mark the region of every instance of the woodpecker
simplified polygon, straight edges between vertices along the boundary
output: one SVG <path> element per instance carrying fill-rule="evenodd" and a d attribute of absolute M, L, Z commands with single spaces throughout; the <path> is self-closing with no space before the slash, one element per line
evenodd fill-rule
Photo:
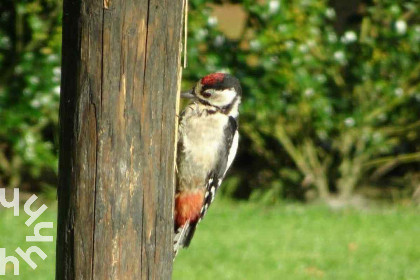
<path fill-rule="evenodd" d="M 239 113 L 238 109 L 241 99 L 242 90 L 238 79 L 228 74 L 220 73 L 212 73 L 199 80 L 195 86 L 190 91 L 180 94 L 184 98 L 190 98 L 192 101 L 180 115 L 177 158 L 177 180 L 175 198 L 175 220 L 174 257 L 180 248 L 189 246 L 198 222 L 203 218 L 210 205 L 213 201 L 226 173 L 233 161 L 237 151 L 239 138 L 238 129 L 238 119 Z"/>

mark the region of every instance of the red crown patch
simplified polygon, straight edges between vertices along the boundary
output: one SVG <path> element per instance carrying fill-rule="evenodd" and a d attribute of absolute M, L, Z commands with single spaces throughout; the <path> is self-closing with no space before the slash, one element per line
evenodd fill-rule
<path fill-rule="evenodd" d="M 204 85 L 212 85 L 218 82 L 222 82 L 224 78 L 225 74 L 221 73 L 212 73 L 214 74 L 210 74 L 202 78 L 201 83 Z"/>

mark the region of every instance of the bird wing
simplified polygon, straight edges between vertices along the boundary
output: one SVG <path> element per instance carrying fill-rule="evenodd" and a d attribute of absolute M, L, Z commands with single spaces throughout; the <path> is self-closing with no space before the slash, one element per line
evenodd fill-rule
<path fill-rule="evenodd" d="M 225 142 L 223 146 L 219 151 L 219 159 L 215 167 L 208 175 L 206 189 L 203 206 L 200 215 L 201 220 L 204 216 L 208 208 L 213 201 L 215 197 L 216 192 L 220 186 L 222 182 L 227 171 L 232 163 L 237 151 L 238 143 L 238 137 L 239 139 L 237 128 L 238 127 L 237 120 L 232 117 L 229 117 L 229 121 L 225 128 L 224 134 Z"/>

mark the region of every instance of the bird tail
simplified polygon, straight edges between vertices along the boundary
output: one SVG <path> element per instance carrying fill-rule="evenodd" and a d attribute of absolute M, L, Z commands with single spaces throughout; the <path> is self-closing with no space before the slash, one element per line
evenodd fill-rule
<path fill-rule="evenodd" d="M 187 221 L 184 225 L 178 228 L 175 233 L 174 242 L 174 258 L 175 258 L 180 248 L 188 247 L 190 243 L 195 232 L 196 227 L 196 223 L 190 223 L 190 221 Z"/>

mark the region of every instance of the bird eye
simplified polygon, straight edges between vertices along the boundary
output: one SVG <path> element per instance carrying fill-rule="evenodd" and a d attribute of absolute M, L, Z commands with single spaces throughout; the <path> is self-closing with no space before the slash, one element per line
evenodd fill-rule
<path fill-rule="evenodd" d="M 204 91 L 202 94 L 203 97 L 207 98 L 211 97 L 212 93 L 208 91 Z"/>

